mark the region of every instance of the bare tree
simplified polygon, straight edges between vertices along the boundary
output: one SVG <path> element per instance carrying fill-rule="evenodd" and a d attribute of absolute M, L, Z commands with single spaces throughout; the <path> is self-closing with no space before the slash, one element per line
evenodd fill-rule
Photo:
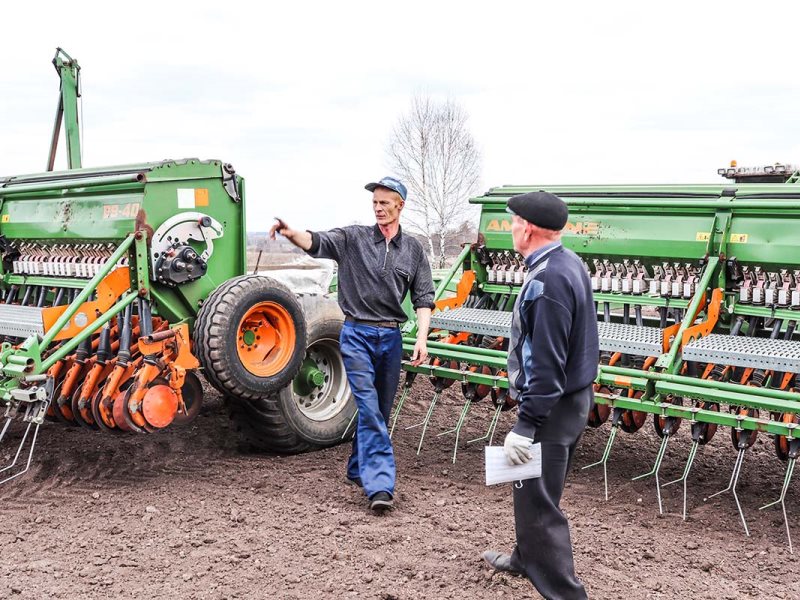
<path fill-rule="evenodd" d="M 408 204 L 404 213 L 410 226 L 426 237 L 432 263 L 440 268 L 445 265 L 445 251 L 449 240 L 467 217 L 473 213 L 467 199 L 477 190 L 481 169 L 481 157 L 474 140 L 467 127 L 467 115 L 463 108 L 452 100 L 438 102 L 427 96 L 417 96 L 412 101 L 411 110 L 400 118 L 394 128 L 388 148 L 389 166 L 409 188 Z"/>

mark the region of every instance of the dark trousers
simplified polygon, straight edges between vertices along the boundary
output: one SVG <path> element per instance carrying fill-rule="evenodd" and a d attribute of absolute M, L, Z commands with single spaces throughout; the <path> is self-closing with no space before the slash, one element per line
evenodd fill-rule
<path fill-rule="evenodd" d="M 387 426 L 399 381 L 402 352 L 402 337 L 399 329 L 376 327 L 345 322 L 340 335 L 340 349 L 350 387 L 358 407 L 357 423 L 347 470 L 347 476 L 361 485 L 368 498 L 383 490 L 394 496 L 396 472 L 393 450 Z"/>
<path fill-rule="evenodd" d="M 542 596 L 548 600 L 574 600 L 587 598 L 584 587 L 575 574 L 571 542 L 568 521 L 559 507 L 560 500 L 575 447 L 585 427 L 593 393 L 591 386 L 584 390 L 562 397 L 552 410 L 543 426 L 536 432 L 534 441 L 542 444 L 542 477 L 524 481 L 521 488 L 513 490 L 517 546 L 512 555 L 512 565 L 525 573 Z"/>

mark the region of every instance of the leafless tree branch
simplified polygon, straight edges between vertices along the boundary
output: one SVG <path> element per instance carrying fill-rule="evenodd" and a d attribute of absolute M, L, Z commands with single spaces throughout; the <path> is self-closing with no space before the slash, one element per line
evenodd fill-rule
<path fill-rule="evenodd" d="M 415 96 L 412 101 L 410 111 L 399 118 L 393 130 L 387 150 L 390 167 L 407 185 L 409 194 L 404 216 L 408 226 L 427 237 L 432 264 L 444 267 L 446 243 L 472 213 L 468 198 L 477 191 L 481 170 L 481 157 L 467 124 L 468 117 L 463 108 L 452 100 L 437 102 L 428 96 Z"/>

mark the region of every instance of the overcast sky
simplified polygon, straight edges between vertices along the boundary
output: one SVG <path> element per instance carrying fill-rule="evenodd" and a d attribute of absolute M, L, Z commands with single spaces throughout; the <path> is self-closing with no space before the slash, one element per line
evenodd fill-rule
<path fill-rule="evenodd" d="M 799 2 L 668 2 L 375 2 L 134 2 L 4 3 L 1 15 L 0 175 L 44 171 L 59 83 L 50 61 L 58 45 L 80 61 L 83 76 L 84 166 L 101 166 L 183 157 L 217 158 L 233 164 L 246 179 L 248 230 L 267 228 L 275 214 L 297 227 L 317 229 L 373 220 L 365 183 L 388 173 L 385 148 L 393 125 L 417 93 L 453 98 L 464 107 L 483 158 L 482 189 L 503 184 L 719 182 L 716 169 L 735 159 L 742 165 L 800 161 L 800 84 L 797 73 Z M 62 155 L 56 168 L 67 166 Z"/>

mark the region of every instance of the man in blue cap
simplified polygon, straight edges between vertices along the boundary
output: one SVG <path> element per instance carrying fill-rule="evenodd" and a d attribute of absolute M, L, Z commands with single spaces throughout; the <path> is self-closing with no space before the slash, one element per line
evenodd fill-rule
<path fill-rule="evenodd" d="M 382 511 L 393 507 L 396 473 L 393 450 L 387 426 L 399 381 L 402 352 L 402 339 L 399 326 L 408 319 L 401 304 L 408 291 L 417 316 L 418 334 L 412 357 L 414 365 L 427 361 L 427 338 L 434 295 L 430 265 L 421 244 L 416 239 L 403 234 L 399 220 L 407 195 L 407 188 L 396 178 L 385 177 L 379 181 L 366 184 L 365 189 L 371 192 L 376 225 L 370 226 L 355 225 L 318 232 L 295 230 L 279 219 L 269 232 L 272 239 L 278 232 L 313 257 L 335 259 L 338 264 L 338 302 L 346 318 L 340 337 L 340 349 L 350 386 L 359 410 L 352 451 L 347 468 L 347 478 L 364 489 L 371 510 Z"/>
<path fill-rule="evenodd" d="M 530 448 L 534 441 L 541 443 L 542 473 L 540 478 L 527 480 L 513 490 L 516 537 L 516 547 L 511 555 L 489 550 L 482 555 L 494 569 L 528 577 L 546 600 L 583 600 L 587 598 L 585 589 L 575 574 L 569 524 L 559 505 L 573 453 L 584 429 L 593 399 L 592 384 L 596 375 L 599 351 L 596 315 L 590 279 L 579 257 L 561 245 L 560 236 L 568 217 L 568 207 L 560 198 L 548 192 L 538 191 L 509 198 L 507 210 L 513 215 L 511 231 L 515 250 L 524 256 L 528 271 L 514 307 L 508 359 L 509 393 L 518 401 L 518 421 L 506 438 L 503 446 L 508 462 L 522 465 L 532 459 Z"/>

